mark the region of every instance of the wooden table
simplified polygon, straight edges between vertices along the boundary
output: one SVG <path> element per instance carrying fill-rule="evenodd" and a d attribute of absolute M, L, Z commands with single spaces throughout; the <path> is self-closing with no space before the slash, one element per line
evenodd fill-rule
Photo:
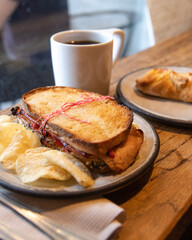
<path fill-rule="evenodd" d="M 134 240 L 142 240 L 178 239 L 192 219 L 192 143 L 191 128 L 175 127 L 161 123 L 151 121 L 159 136 L 160 140 L 160 151 L 152 169 L 136 182 L 130 186 L 105 196 L 118 204 L 126 210 L 127 216 L 126 220 L 120 233 L 119 240 L 123 240 L 127 239 Z M 130 72 L 141 68 L 160 65 L 166 65 L 187 66 L 192 67 L 192 30 L 182 35 L 157 45 L 147 50 L 121 60 L 118 63 L 113 69 L 110 94 L 114 95 L 117 83 L 121 77 Z"/>
<path fill-rule="evenodd" d="M 133 240 L 168 239 L 179 239 L 188 224 L 192 222 L 192 132 L 191 128 L 176 127 L 151 121 L 159 136 L 160 140 L 160 152 L 154 164 L 153 170 L 143 177 L 136 183 L 115 193 L 108 196 L 110 199 L 119 204 L 126 210 L 127 217 L 119 238 L 121 240 L 129 239 Z M 179 36 L 159 44 L 151 48 L 132 56 L 120 60 L 113 70 L 111 88 L 111 96 L 115 93 L 116 86 L 120 78 L 130 72 L 141 68 L 153 66 L 185 66 L 192 67 L 192 30 Z"/>

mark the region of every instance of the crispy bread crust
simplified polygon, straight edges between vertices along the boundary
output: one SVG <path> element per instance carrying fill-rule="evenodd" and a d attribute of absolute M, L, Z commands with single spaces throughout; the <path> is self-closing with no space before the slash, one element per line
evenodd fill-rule
<path fill-rule="evenodd" d="M 144 135 L 141 129 L 138 129 L 134 127 L 136 126 L 132 126 L 130 131 L 126 140 L 116 147 L 113 147 L 115 148 L 111 151 L 114 151 L 114 157 L 112 158 L 109 156 L 104 156 L 103 159 L 105 162 L 113 172 L 119 173 L 125 170 L 135 161 L 140 149 L 143 142 L 144 136 Z"/>
<path fill-rule="evenodd" d="M 114 100 L 108 99 L 105 101 L 110 104 L 114 105 L 114 108 L 118 107 L 118 108 L 122 110 L 122 111 L 125 116 L 118 116 L 120 120 L 120 118 L 124 118 L 125 126 L 123 126 L 122 131 L 115 135 L 111 136 L 105 140 L 99 141 L 94 141 L 92 142 L 86 139 L 83 139 L 79 137 L 76 133 L 62 127 L 62 128 L 58 125 L 51 121 L 47 123 L 46 127 L 50 128 L 53 132 L 59 135 L 62 140 L 69 144 L 73 147 L 81 151 L 96 155 L 99 154 L 104 154 L 110 149 L 119 144 L 127 138 L 127 135 L 130 129 L 133 119 L 133 114 L 127 107 L 117 104 Z M 49 87 L 44 87 L 35 89 L 23 95 L 21 101 L 21 105 L 24 110 L 25 111 L 29 114 L 35 118 L 37 118 L 41 117 L 41 116 L 37 114 L 28 101 L 28 99 L 36 94 L 44 91 L 51 90 L 55 91 L 55 89 L 60 90 L 64 92 L 68 90 L 74 90 L 73 88 L 65 87 L 60 87 L 53 86 Z M 77 89 L 76 88 L 77 93 L 86 93 L 91 94 L 91 93 L 83 90 Z M 102 96 L 98 94 L 97 94 L 97 96 Z"/>

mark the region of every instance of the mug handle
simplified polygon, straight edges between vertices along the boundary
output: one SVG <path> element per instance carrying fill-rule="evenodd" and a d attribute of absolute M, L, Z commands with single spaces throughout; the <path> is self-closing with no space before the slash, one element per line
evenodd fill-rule
<path fill-rule="evenodd" d="M 123 47 L 125 36 L 125 35 L 124 31 L 116 28 L 113 28 L 111 29 L 102 30 L 104 31 L 102 32 L 111 33 L 112 36 L 113 34 L 113 52 L 112 61 L 113 67 L 119 58 Z"/>

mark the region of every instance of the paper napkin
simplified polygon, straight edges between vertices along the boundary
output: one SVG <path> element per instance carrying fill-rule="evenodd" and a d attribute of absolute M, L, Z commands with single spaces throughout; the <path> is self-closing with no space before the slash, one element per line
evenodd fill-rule
<path fill-rule="evenodd" d="M 101 197 L 97 198 L 65 199 L 53 199 L 33 197 L 25 195 L 15 193 L 8 191 L 2 188 L 0 191 L 4 192 L 31 210 L 49 218 L 59 224 L 65 227 L 65 229 L 74 233 L 78 236 L 90 240 L 102 240 L 109 239 L 117 235 L 122 226 L 122 224 L 125 219 L 125 211 L 120 207 L 109 200 Z M 8 208 L 1 204 L 0 205 L 0 224 L 5 225 L 18 235 L 22 236 L 26 240 L 38 239 L 42 240 L 50 238 L 47 237 L 34 227 Z"/>

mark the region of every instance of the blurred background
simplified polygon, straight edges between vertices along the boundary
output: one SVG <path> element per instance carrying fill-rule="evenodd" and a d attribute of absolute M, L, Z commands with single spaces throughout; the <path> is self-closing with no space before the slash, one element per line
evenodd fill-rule
<path fill-rule="evenodd" d="M 148 8 L 145 0 L 94 0 L 90 1 L 84 0 L 20 0 L 1 0 L 0 15 L 1 36 L 0 41 L 0 108 L 3 109 L 16 102 L 21 96 L 25 92 L 33 88 L 50 85 L 54 84 L 52 71 L 49 39 L 51 35 L 59 31 L 71 29 L 93 29 L 120 28 L 125 31 L 125 42 L 121 57 L 130 55 L 154 45 L 154 37 Z"/>
<path fill-rule="evenodd" d="M 144 50 L 164 40 L 181 33 L 192 27 L 192 0 L 184 0 L 180 1 L 176 0 L 119 0 L 52 0 L 0 0 L 0 98 L 0 109 L 3 109 L 19 101 L 22 94 L 33 88 L 43 86 L 54 85 L 54 82 L 51 63 L 50 46 L 49 40 L 51 35 L 57 32 L 72 29 L 94 29 L 119 28 L 125 31 L 125 41 L 122 53 L 121 58 L 131 55 Z"/>

